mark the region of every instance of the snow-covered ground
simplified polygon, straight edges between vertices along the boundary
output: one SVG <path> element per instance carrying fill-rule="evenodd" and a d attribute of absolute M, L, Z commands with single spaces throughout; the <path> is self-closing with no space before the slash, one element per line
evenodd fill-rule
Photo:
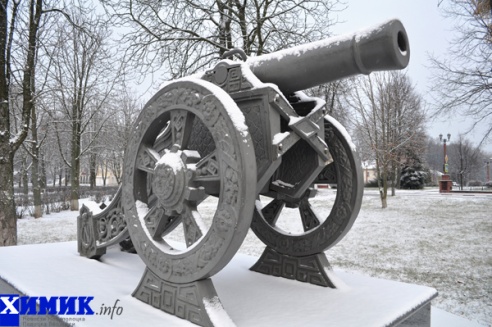
<path fill-rule="evenodd" d="M 352 229 L 341 242 L 326 252 L 328 258 L 334 268 L 360 272 L 367 275 L 433 287 L 438 290 L 439 295 L 433 302 L 433 306 L 488 326 L 492 325 L 492 195 L 477 195 L 471 196 L 466 194 L 440 195 L 435 189 L 420 191 L 398 191 L 396 197 L 389 197 L 389 205 L 387 209 L 381 209 L 377 192 L 373 190 L 365 190 L 361 211 Z M 69 241 L 76 240 L 76 212 L 62 212 L 39 219 L 25 218 L 18 221 L 19 244 L 30 244 Z M 335 197 L 335 190 L 324 189 L 310 202 L 321 211 L 327 213 Z M 265 247 L 250 231 L 241 247 L 240 252 L 258 257 Z M 283 216 L 277 224 L 294 232 L 300 227 L 296 211 L 283 211 Z M 84 199 L 83 202 L 96 212 L 100 210 L 95 202 Z M 214 203 L 204 203 L 200 212 L 206 214 L 208 205 L 213 211 Z"/>

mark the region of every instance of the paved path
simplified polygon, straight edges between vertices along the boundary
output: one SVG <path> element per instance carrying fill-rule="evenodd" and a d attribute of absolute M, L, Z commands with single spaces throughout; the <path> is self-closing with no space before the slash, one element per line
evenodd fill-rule
<path fill-rule="evenodd" d="M 436 187 L 431 189 L 417 190 L 396 190 L 396 195 L 399 196 L 403 195 L 408 196 L 432 196 L 441 197 L 445 196 L 460 197 L 469 197 L 490 198 L 492 201 L 492 192 L 481 192 L 463 191 L 459 191 L 448 193 L 439 193 L 439 191 Z M 379 196 L 379 191 L 375 188 L 364 188 L 364 196 Z M 392 196 L 391 195 L 391 189 L 388 189 L 388 197 Z"/>

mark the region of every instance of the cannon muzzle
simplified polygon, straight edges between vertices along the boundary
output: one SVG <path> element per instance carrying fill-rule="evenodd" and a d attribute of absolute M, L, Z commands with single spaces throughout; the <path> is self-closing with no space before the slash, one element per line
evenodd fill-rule
<path fill-rule="evenodd" d="M 408 38 L 403 25 L 399 20 L 392 20 L 359 32 L 330 38 L 264 55 L 249 58 L 247 62 L 253 72 L 263 83 L 275 83 L 284 94 L 305 89 L 359 74 L 368 74 L 375 71 L 393 70 L 402 69 L 408 65 L 410 54 Z"/>

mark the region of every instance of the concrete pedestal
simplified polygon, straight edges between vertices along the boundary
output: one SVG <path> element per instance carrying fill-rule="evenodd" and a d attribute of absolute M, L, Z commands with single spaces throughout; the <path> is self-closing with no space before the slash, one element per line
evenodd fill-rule
<path fill-rule="evenodd" d="M 450 178 L 450 176 L 445 174 L 446 175 L 442 175 L 441 181 L 439 181 L 439 192 L 442 193 L 448 193 L 452 191 L 452 181 Z"/>
<path fill-rule="evenodd" d="M 343 288 L 332 289 L 260 274 L 249 270 L 258 258 L 237 254 L 226 268 L 212 278 L 222 305 L 230 318 L 221 316 L 219 310 L 215 311 L 212 305 L 205 309 L 210 310 L 217 326 L 348 326 L 431 326 L 431 301 L 438 293 L 432 288 L 392 281 L 377 279 L 335 270 Z M 196 326 L 188 321 L 172 316 L 143 303 L 131 296 L 139 282 L 145 267 L 138 256 L 112 249 L 99 261 L 78 256 L 76 242 L 70 242 L 0 248 L 0 278 L 28 296 L 90 296 L 95 298 L 89 303 L 95 315 L 73 316 L 58 315 L 62 320 L 73 319 L 74 326 L 139 326 L 143 323 L 147 326 Z M 7 290 L 0 285 L 0 294 L 11 294 L 12 290 Z M 45 316 L 35 316 L 40 320 Z"/>

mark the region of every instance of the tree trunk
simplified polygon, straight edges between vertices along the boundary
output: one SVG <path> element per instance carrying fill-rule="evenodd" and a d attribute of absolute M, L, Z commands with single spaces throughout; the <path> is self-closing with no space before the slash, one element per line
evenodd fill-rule
<path fill-rule="evenodd" d="M 395 196 L 396 194 L 397 181 L 398 177 L 398 173 L 397 168 L 396 168 L 394 163 L 392 163 L 393 168 L 392 169 L 391 191 L 391 196 Z"/>
<path fill-rule="evenodd" d="M 71 168 L 70 172 L 71 178 L 71 198 L 70 211 L 79 211 L 79 200 L 80 178 L 79 180 L 80 172 L 80 163 L 81 145 L 80 128 L 80 124 L 76 119 L 72 125 L 72 133 L 71 164 Z M 78 108 L 74 104 L 73 114 L 74 112 L 74 117 L 78 117 Z"/>
<path fill-rule="evenodd" d="M 71 198 L 70 211 L 79 211 L 79 201 L 78 203 L 79 196 L 80 182 L 79 178 L 80 168 L 80 159 L 78 154 L 80 153 L 80 143 L 73 142 L 72 145 L 73 146 L 72 151 L 72 158 L 71 165 L 72 167 L 70 172 L 71 188 Z"/>
<path fill-rule="evenodd" d="M 387 208 L 387 187 L 388 189 L 387 181 L 383 180 L 383 186 L 381 190 L 380 191 L 380 195 L 382 207 L 383 209 L 386 208 Z"/>
<path fill-rule="evenodd" d="M 43 152 L 41 155 L 41 172 L 40 185 L 41 189 L 46 189 L 47 183 L 47 176 L 46 172 L 45 157 Z"/>
<path fill-rule="evenodd" d="M 26 57 L 26 62 L 23 70 L 22 91 L 23 96 L 22 101 L 22 106 L 23 116 L 27 116 L 23 121 L 25 130 L 24 139 L 27 137 L 29 122 L 35 112 L 35 64 L 37 44 L 37 33 L 42 12 L 42 0 L 30 1 L 29 13 L 30 21 L 29 25 L 28 44 L 28 49 Z M 42 212 L 39 184 L 38 165 L 39 159 L 37 156 L 39 150 L 37 149 L 36 118 L 34 124 L 30 125 L 35 137 L 32 149 L 34 149 L 36 153 L 33 157 L 32 166 L 33 170 L 32 173 L 35 173 L 31 179 L 35 201 L 35 218 L 40 217 Z M 11 152 L 15 153 L 15 150 Z"/>
<path fill-rule="evenodd" d="M 28 175 L 27 158 L 25 157 L 23 157 L 22 162 L 23 163 L 22 166 L 21 176 L 23 187 L 23 194 L 27 197 L 29 193 L 29 180 Z"/>
<path fill-rule="evenodd" d="M 37 122 L 37 117 L 34 103 L 31 102 L 32 106 L 31 117 L 31 134 L 32 138 L 31 149 L 32 158 L 31 175 L 31 179 L 33 195 L 34 203 L 34 218 L 38 218 L 42 217 L 42 206 L 41 193 L 39 179 L 39 149 L 38 145 Z"/>
<path fill-rule="evenodd" d="M 401 188 L 401 182 L 402 168 L 400 164 L 399 164 L 396 169 L 396 188 L 400 190 Z M 401 162 L 401 160 L 398 161 Z"/>
<path fill-rule="evenodd" d="M 58 177 L 59 181 L 58 181 L 59 183 L 58 184 L 61 188 L 62 184 L 63 174 L 63 169 L 64 168 L 60 167 Z"/>
<path fill-rule="evenodd" d="M 380 196 L 381 200 L 382 208 L 387 208 L 387 203 L 388 183 L 388 167 L 386 163 L 384 163 L 382 169 L 381 179 L 378 179 L 380 184 L 382 184 L 380 187 Z"/>
<path fill-rule="evenodd" d="M 21 169 L 18 175 L 18 185 L 19 189 L 21 189 L 23 184 L 23 180 L 22 180 L 23 178 L 22 173 L 24 169 L 25 164 L 24 159 L 25 158 L 21 158 Z"/>
<path fill-rule="evenodd" d="M 33 163 L 31 172 L 32 174 L 31 178 L 33 194 L 34 204 L 34 218 L 38 218 L 42 217 L 42 205 L 41 192 L 39 180 L 39 171 L 38 167 L 39 163 L 37 157 L 35 160 L 33 157 Z"/>
<path fill-rule="evenodd" d="M 0 185 L 2 185 L 2 189 L 5 188 L 0 194 L 0 246 L 9 246 L 17 244 L 17 222 L 14 199 L 13 174 L 13 158 L 3 157 L 4 153 L 10 150 L 9 142 L 7 137 L 7 142 L 0 142 Z M 4 143 L 6 143 L 6 147 Z"/>
<path fill-rule="evenodd" d="M 5 58 L 7 34 L 7 13 L 3 9 L 0 13 L 0 45 L 1 49 L 0 54 L 0 187 L 2 190 L 0 193 L 0 246 L 9 246 L 17 244 L 17 221 L 15 209 L 13 175 L 13 153 L 11 152 L 10 139 L 11 136 L 10 131 L 9 94 L 8 93 L 9 83 L 5 67 L 7 63 Z M 7 6 L 3 0 L 1 4 Z"/>
<path fill-rule="evenodd" d="M 387 197 L 385 194 L 384 197 L 381 193 L 382 208 L 384 208 L 382 209 L 387 208 Z"/>
<path fill-rule="evenodd" d="M 101 165 L 101 175 L 103 182 L 103 186 L 106 186 L 106 181 L 108 173 L 108 161 L 106 160 L 105 159 Z"/>
<path fill-rule="evenodd" d="M 65 167 L 64 170 L 64 183 L 66 188 L 68 186 L 68 182 L 70 179 L 70 171 L 68 167 Z"/>
<path fill-rule="evenodd" d="M 92 190 L 95 188 L 96 184 L 97 161 L 97 157 L 96 153 L 92 152 L 90 155 L 90 164 L 89 162 L 90 170 L 90 189 Z"/>
<path fill-rule="evenodd" d="M 10 138 L 10 128 L 7 86 L 5 82 L 5 78 L 1 78 L 0 81 L 0 187 L 2 190 L 0 193 L 0 246 L 9 246 L 17 244 L 17 222 L 14 198 L 13 169 L 13 154 L 11 153 Z M 2 25 L 0 27 L 0 33 L 5 32 Z M 4 69 L 4 65 L 0 65 L 0 70 Z M 4 19 L 1 14 L 0 19 Z"/>

